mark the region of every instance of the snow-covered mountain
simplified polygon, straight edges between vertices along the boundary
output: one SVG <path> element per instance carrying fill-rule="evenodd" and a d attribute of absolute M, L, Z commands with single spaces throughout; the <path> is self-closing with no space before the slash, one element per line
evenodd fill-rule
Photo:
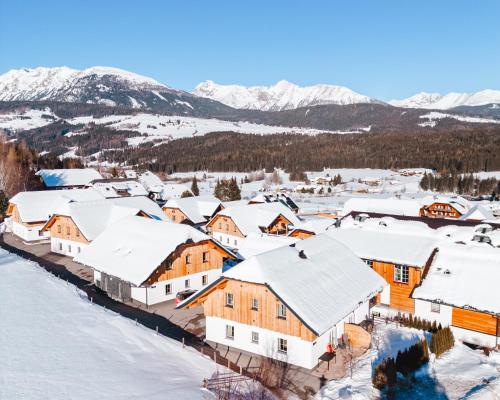
<path fill-rule="evenodd" d="M 301 87 L 287 81 L 283 80 L 271 86 L 258 86 L 248 87 L 237 85 L 220 85 L 212 81 L 208 80 L 199 84 L 193 92 L 194 95 L 209 98 L 235 108 L 260 110 L 269 111 L 278 111 L 310 106 L 329 104 L 346 105 L 360 103 L 371 103 L 377 101 L 367 96 L 355 92 L 345 87 L 331 85 L 321 84 L 305 87 Z"/>
<path fill-rule="evenodd" d="M 388 103 L 394 106 L 409 108 L 442 109 L 449 109 L 462 106 L 480 106 L 490 104 L 500 104 L 500 91 L 496 90 L 484 90 L 474 93 L 456 93 L 454 92 L 443 95 L 436 93 L 430 93 L 422 92 L 403 100 L 393 100 Z"/>
<path fill-rule="evenodd" d="M 208 100 L 196 97 L 189 93 L 171 88 L 151 78 L 115 68 L 105 67 L 93 67 L 83 70 L 77 70 L 66 67 L 47 68 L 41 67 L 31 69 L 11 70 L 0 76 L 0 101 L 52 101 L 76 103 L 85 103 L 141 109 L 150 109 L 190 115 L 207 112 L 213 109 L 217 110 L 224 106 Z"/>

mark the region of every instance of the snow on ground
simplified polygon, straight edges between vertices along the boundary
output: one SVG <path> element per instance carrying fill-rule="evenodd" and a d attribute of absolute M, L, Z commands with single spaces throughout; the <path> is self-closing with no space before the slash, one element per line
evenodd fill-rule
<path fill-rule="evenodd" d="M 232 131 L 242 133 L 264 134 L 283 133 L 298 133 L 302 134 L 313 135 L 328 131 L 323 131 L 315 129 L 271 126 L 246 122 L 233 122 L 215 119 L 207 119 L 177 116 L 169 116 L 141 113 L 136 115 L 109 116 L 100 118 L 95 118 L 91 116 L 78 117 L 67 120 L 71 124 L 87 124 L 91 122 L 100 125 L 106 125 L 112 129 L 121 130 L 131 130 L 139 133 L 144 136 L 132 138 L 128 140 L 129 144 L 135 146 L 145 142 L 159 139 L 168 140 L 197 136 L 201 136 L 211 132 L 217 132 Z M 348 132 L 339 132 L 335 131 L 329 133 L 361 133 L 364 131 Z"/>
<path fill-rule="evenodd" d="M 158 335 L 154 332 L 123 317 L 89 302 L 86 295 L 48 273 L 35 264 L 0 249 L 0 291 L 2 298 L 0 305 L 0 399 L 107 399 L 202 399 L 209 393 L 201 389 L 202 378 L 211 376 L 215 369 L 213 362 L 191 349 L 182 347 L 178 342 Z"/>
<path fill-rule="evenodd" d="M 471 349 L 459 342 L 452 349 L 436 360 L 432 354 L 429 363 L 416 372 L 417 383 L 413 383 L 400 389 L 397 393 L 395 398 L 408 400 L 441 399 L 498 399 L 500 395 L 500 353 L 493 353 L 490 357 L 486 357 L 481 351 Z M 357 360 L 353 377 L 348 374 L 342 379 L 328 382 L 326 386 L 316 395 L 316 399 L 329 400 L 348 398 L 354 400 L 368 400 L 380 396 L 379 391 L 372 386 L 371 381 L 373 368 L 385 357 L 396 357 L 399 350 L 403 350 L 423 338 L 424 333 L 418 330 L 404 327 L 397 328 L 395 324 L 377 323 L 373 347 Z M 489 381 L 487 385 L 484 380 Z"/>
<path fill-rule="evenodd" d="M 32 109 L 21 112 L 12 112 L 4 114 L 0 114 L 0 129 L 7 129 L 15 132 L 23 130 L 27 130 L 41 127 L 52 123 L 60 119 L 48 108 L 43 109 L 45 110 Z"/>
<path fill-rule="evenodd" d="M 418 117 L 422 119 L 427 119 L 427 121 L 418 124 L 419 126 L 426 127 L 435 127 L 439 120 L 447 118 L 453 119 L 464 122 L 475 123 L 485 123 L 500 124 L 500 119 L 492 119 L 477 117 L 473 117 L 465 116 L 450 114 L 439 112 L 431 112 L 422 116 Z"/>

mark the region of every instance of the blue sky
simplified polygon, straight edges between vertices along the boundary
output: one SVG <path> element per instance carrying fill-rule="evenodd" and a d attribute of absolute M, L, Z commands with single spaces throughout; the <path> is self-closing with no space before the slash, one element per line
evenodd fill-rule
<path fill-rule="evenodd" d="M 449 1 L 381 1 L 371 0 L 347 1 L 230 1 L 76 0 L 12 1 L 0 0 L 0 74 L 12 68 L 65 65 L 79 69 L 95 65 L 114 66 L 149 76 L 174 87 L 190 90 L 199 82 L 208 79 L 224 84 L 237 83 L 246 85 L 271 84 L 283 78 L 301 85 L 324 83 L 344 85 L 361 93 L 384 100 L 407 97 L 420 91 L 444 92 L 455 91 L 475 91 L 487 88 L 500 89 L 500 1 L 492 0 L 472 1 L 461 0 Z"/>

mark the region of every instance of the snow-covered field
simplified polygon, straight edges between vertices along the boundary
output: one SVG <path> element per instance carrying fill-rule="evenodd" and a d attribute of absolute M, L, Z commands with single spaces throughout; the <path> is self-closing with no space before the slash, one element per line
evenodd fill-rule
<path fill-rule="evenodd" d="M 203 378 L 210 377 L 216 368 L 213 362 L 191 349 L 182 347 L 178 342 L 158 335 L 154 332 L 110 311 L 90 303 L 85 295 L 41 269 L 35 264 L 0 249 L 0 269 L 2 278 L 0 282 L 0 399 L 49 399 L 53 400 L 82 399 L 159 399 L 193 399 L 210 398 L 210 394 L 200 388 Z"/>
<path fill-rule="evenodd" d="M 416 372 L 417 383 L 413 383 L 396 394 L 396 399 L 414 400 L 435 399 L 472 399 L 491 400 L 500 398 L 500 353 L 494 353 L 487 358 L 480 350 L 473 350 L 459 342 L 452 349 L 436 360 L 432 354 L 429 363 Z M 374 344 L 370 350 L 357 360 L 353 377 L 349 374 L 340 380 L 331 381 L 317 394 L 316 399 L 321 400 L 349 399 L 356 400 L 368 400 L 380 397 L 380 392 L 372 386 L 371 381 L 373 367 L 381 360 L 386 357 L 395 357 L 398 351 L 403 350 L 420 340 L 423 336 L 423 332 L 415 329 L 402 327 L 398 328 L 392 324 L 379 323 L 376 330 Z"/>
<path fill-rule="evenodd" d="M 0 114 L 0 129 L 6 129 L 14 132 L 38 128 L 52 123 L 60 119 L 48 108 L 41 110 L 32 109 L 21 112 Z"/>
<path fill-rule="evenodd" d="M 422 119 L 427 119 L 427 121 L 418 124 L 419 126 L 426 127 L 435 127 L 441 119 L 447 119 L 445 118 L 453 119 L 464 122 L 473 123 L 483 123 L 500 124 L 500 120 L 496 119 L 476 117 L 463 116 L 438 112 L 433 111 L 427 114 L 418 117 Z"/>
<path fill-rule="evenodd" d="M 242 133 L 264 134 L 283 133 L 298 133 L 302 134 L 313 135 L 325 132 L 320 130 L 303 128 L 295 128 L 263 125 L 246 122 L 234 122 L 215 119 L 209 119 L 175 116 L 167 116 L 155 114 L 140 113 L 136 115 L 126 115 L 110 116 L 99 118 L 95 118 L 91 116 L 77 117 L 67 121 L 71 124 L 88 124 L 92 122 L 98 125 L 106 125 L 110 128 L 118 130 L 131 130 L 139 133 L 144 136 L 132 138 L 128 140 L 129 144 L 135 146 L 147 141 L 158 140 L 170 140 L 189 137 L 201 136 L 211 132 L 217 132 L 232 131 Z M 346 132 L 331 132 L 334 133 L 348 133 Z"/>

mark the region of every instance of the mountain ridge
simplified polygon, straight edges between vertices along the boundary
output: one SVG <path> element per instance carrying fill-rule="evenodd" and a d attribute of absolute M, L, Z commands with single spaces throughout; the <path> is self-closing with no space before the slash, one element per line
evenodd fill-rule
<path fill-rule="evenodd" d="M 344 86 L 321 84 L 301 87 L 285 80 L 280 80 L 276 84 L 268 86 L 252 86 L 248 87 L 240 85 L 220 85 L 208 79 L 196 86 L 192 93 L 198 96 L 218 101 L 234 108 L 243 109 L 269 111 L 280 111 L 304 107 L 329 104 L 344 105 L 363 103 L 380 103 L 380 101 L 358 93 Z"/>

